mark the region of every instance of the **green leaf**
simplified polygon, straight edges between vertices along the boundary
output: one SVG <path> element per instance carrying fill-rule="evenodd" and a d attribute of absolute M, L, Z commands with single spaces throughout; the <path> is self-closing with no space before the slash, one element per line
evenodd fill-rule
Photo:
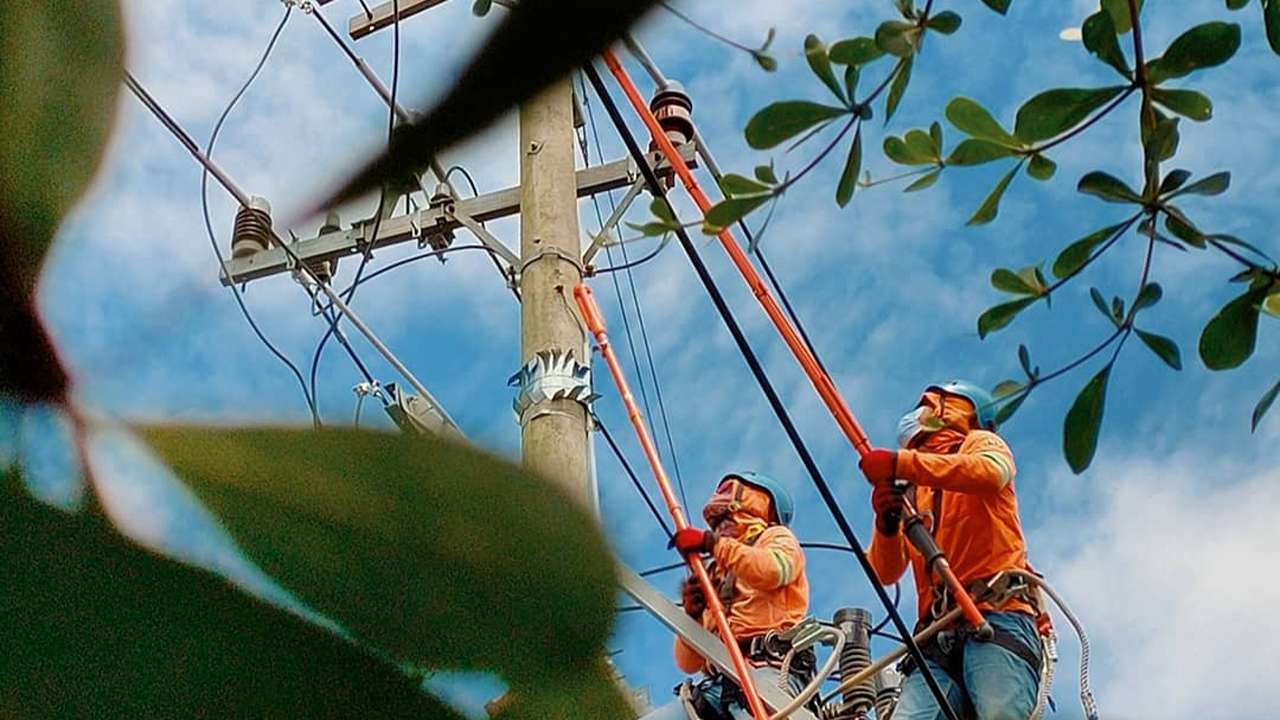
<path fill-rule="evenodd" d="M 909 58 L 902 62 L 901 68 L 897 73 L 890 87 L 886 104 L 886 125 L 896 111 L 904 95 L 910 81 L 914 59 Z"/>
<path fill-rule="evenodd" d="M 805 57 L 812 71 L 831 91 L 843 104 L 849 102 L 844 93 L 844 89 L 832 70 L 827 48 L 820 38 L 813 34 L 808 34 L 804 42 Z"/>
<path fill-rule="evenodd" d="M 331 718 L 346 717 L 460 720 L 461 716 L 419 689 L 415 680 L 356 644 L 292 613 L 260 601 L 215 575 L 154 554 L 120 535 L 105 518 L 90 509 L 71 515 L 36 501 L 26 491 L 16 470 L 0 473 L 0 574 L 6 581 L 0 632 L 10 648 L 0 668 L 0 716 L 20 718 Z"/>
<path fill-rule="evenodd" d="M 1212 118 L 1213 106 L 1210 98 L 1203 94 L 1192 90 L 1177 90 L 1158 88 L 1152 88 L 1152 96 L 1153 100 L 1168 109 L 1178 114 L 1198 122 L 1203 122 Z"/>
<path fill-rule="evenodd" d="M 971 99 L 959 96 L 948 103 L 945 113 L 946 118 L 958 129 L 975 138 L 1011 148 L 1020 148 L 1023 144 L 1003 128 L 982 105 Z"/>
<path fill-rule="evenodd" d="M 1207 196 L 1214 196 L 1222 194 L 1230 187 L 1231 172 L 1223 171 L 1212 175 L 1195 182 L 1169 195 L 1169 199 L 1183 195 L 1192 194 Z"/>
<path fill-rule="evenodd" d="M 758 150 L 771 148 L 821 123 L 846 114 L 847 109 L 806 101 L 797 101 L 774 102 L 759 111 L 749 120 L 744 133 L 749 146 Z"/>
<path fill-rule="evenodd" d="M 1169 172 L 1162 181 L 1158 191 L 1161 196 L 1174 191 L 1183 186 L 1191 176 L 1190 171 L 1183 169 L 1176 169 Z"/>
<path fill-rule="evenodd" d="M 1062 88 L 1049 90 L 1036 95 L 1021 106 L 1017 113 L 1014 135 L 1025 143 L 1032 143 L 1053 138 L 1079 125 L 1095 111 L 1127 89 L 1123 85 L 1096 89 Z"/>
<path fill-rule="evenodd" d="M 1206 241 L 1202 232 L 1179 210 L 1174 206 L 1168 205 L 1164 207 L 1166 215 L 1166 228 L 1176 237 L 1198 248 L 1206 248 Z"/>
<path fill-rule="evenodd" d="M 1199 354 L 1206 367 L 1212 370 L 1223 370 L 1237 367 L 1244 363 L 1253 353 L 1256 345 L 1257 331 L 1261 303 L 1265 298 L 1267 289 L 1265 285 L 1259 288 L 1252 288 L 1228 303 L 1211 319 L 1202 332 L 1199 343 Z"/>
<path fill-rule="evenodd" d="M 1262 306 L 1262 310 L 1271 316 L 1280 318 L 1280 292 L 1274 292 L 1266 298 Z"/>
<path fill-rule="evenodd" d="M 963 141 L 953 149 L 946 161 L 947 165 L 968 166 L 979 165 L 999 159 L 1012 156 L 1016 153 L 1006 146 L 993 143 L 988 141 L 971 138 Z"/>
<path fill-rule="evenodd" d="M 903 192 L 917 192 L 928 188 L 935 184 L 939 177 L 942 169 L 941 167 L 922 175 L 905 188 Z"/>
<path fill-rule="evenodd" d="M 1090 287 L 1090 296 L 1096 308 L 1114 325 L 1119 326 L 1120 322 L 1116 314 L 1107 304 L 1101 293 L 1097 289 Z"/>
<path fill-rule="evenodd" d="M 626 225 L 635 231 L 640 233 L 643 237 L 660 237 L 672 231 L 672 228 L 666 224 L 661 222 L 648 222 L 641 224 L 627 222 Z"/>
<path fill-rule="evenodd" d="M 966 224 L 972 226 L 986 224 L 994 220 L 998 213 L 999 204 L 1012 179 L 1022 166 L 1021 160 L 1000 180 Z"/>
<path fill-rule="evenodd" d="M 755 49 L 752 53 L 752 57 L 759 67 L 766 71 L 771 73 L 777 71 L 778 64 L 775 58 L 771 55 L 765 52 Z"/>
<path fill-rule="evenodd" d="M 1100 0 L 1101 7 L 1110 15 L 1117 33 L 1122 35 L 1128 33 L 1132 28 L 1132 19 L 1128 4 L 1128 0 Z M 1138 0 L 1137 6 L 1140 12 L 1143 4 L 1142 0 Z"/>
<path fill-rule="evenodd" d="M 1182 365 L 1180 351 L 1176 343 L 1169 338 L 1134 328 L 1136 333 L 1146 346 L 1152 350 L 1158 357 L 1174 370 L 1181 371 Z"/>
<path fill-rule="evenodd" d="M 1273 266 L 1277 263 L 1266 253 L 1256 246 L 1230 234 L 1216 233 L 1202 236 L 1206 240 L 1213 240 L 1222 243 L 1234 245 L 1246 249 L 1264 259 Z"/>
<path fill-rule="evenodd" d="M 473 4 L 472 11 L 475 16 L 480 17 L 486 16 L 490 11 L 492 7 L 492 0 L 475 0 Z"/>
<path fill-rule="evenodd" d="M 0 293 L 0 303 L 24 305 L 32 293 L 43 259 L 64 216 L 83 194 L 96 172 L 114 121 L 125 46 L 119 6 L 114 0 L 90 0 L 76 3 L 8 2 L 0 6 L 0 105 L 4 114 L 4 130 L 0 134 Z"/>
<path fill-rule="evenodd" d="M 1002 15 L 1006 14 L 1012 0 L 983 0 L 983 3 L 996 12 Z"/>
<path fill-rule="evenodd" d="M 760 165 L 755 167 L 754 174 L 757 180 L 770 186 L 780 184 L 772 165 Z"/>
<path fill-rule="evenodd" d="M 1280 0 L 1263 0 L 1263 5 L 1265 29 L 1269 44 L 1275 54 L 1280 55 Z"/>
<path fill-rule="evenodd" d="M 1039 372 L 1033 372 L 1030 359 L 1029 351 L 1025 345 L 1020 344 L 1018 350 L 1018 356 L 1019 362 L 1025 374 L 1029 377 L 1035 377 Z"/>
<path fill-rule="evenodd" d="M 930 124 L 929 132 L 936 155 L 940 158 L 944 144 L 943 129 L 940 123 L 936 121 Z"/>
<path fill-rule="evenodd" d="M 883 56 L 885 52 L 878 46 L 873 38 L 867 37 L 857 37 L 840 41 L 832 45 L 829 52 L 829 59 L 834 63 L 853 66 L 860 66 L 871 62 Z"/>
<path fill-rule="evenodd" d="M 1030 395 L 1030 393 L 1024 393 L 1003 403 L 995 416 L 994 421 L 997 426 L 1000 426 L 1007 422 L 1017 411 Z"/>
<path fill-rule="evenodd" d="M 1060 253 L 1052 267 L 1053 274 L 1059 278 L 1065 278 L 1075 273 L 1082 267 L 1098 246 L 1128 225 L 1129 220 L 1097 230 L 1071 244 Z"/>
<path fill-rule="evenodd" d="M 650 211 L 652 215 L 671 229 L 678 228 L 680 224 L 675 215 L 673 210 L 665 198 L 655 197 L 650 204 Z"/>
<path fill-rule="evenodd" d="M 1280 380 L 1260 398 L 1254 409 L 1251 420 L 1251 432 L 1256 431 L 1257 426 L 1268 411 L 1280 393 Z"/>
<path fill-rule="evenodd" d="M 1179 119 L 1166 117 L 1158 108 L 1153 108 L 1153 115 L 1157 118 L 1156 127 L 1149 131 L 1146 121 L 1142 122 L 1142 139 L 1145 157 L 1162 162 L 1171 158 L 1176 154 L 1180 142 Z"/>
<path fill-rule="evenodd" d="M 1033 282 L 1029 282 L 1024 276 L 1004 268 L 1000 268 L 993 271 L 990 281 L 993 288 L 1007 293 L 1030 295 L 1040 295 L 1039 291 Z"/>
<path fill-rule="evenodd" d="M 928 158 L 929 162 L 941 162 L 940 149 L 935 143 L 932 136 L 921 129 L 912 129 L 907 132 L 904 138 L 906 144 L 913 155 L 921 155 Z"/>
<path fill-rule="evenodd" d="M 726 199 L 712 206 L 706 213 L 702 230 L 707 234 L 715 234 L 746 216 L 771 198 L 772 194 L 762 194 L 760 195 Z"/>
<path fill-rule="evenodd" d="M 960 27 L 962 23 L 962 17 L 953 11 L 944 11 L 929 18 L 927 22 L 927 27 L 945 35 L 950 35 L 955 33 Z"/>
<path fill-rule="evenodd" d="M 926 165 L 935 163 L 936 159 L 931 146 L 920 143 L 918 139 L 913 143 L 908 143 L 905 139 L 894 136 L 887 136 L 882 144 L 885 155 L 891 160 L 901 165 Z"/>
<path fill-rule="evenodd" d="M 1202 24 L 1192 28 L 1175 39 L 1163 55 L 1147 64 L 1147 76 L 1150 83 L 1158 84 L 1170 79 L 1183 77 L 1197 70 L 1220 65 L 1228 61 L 1237 51 L 1241 42 L 1241 30 L 1238 24 L 1216 21 Z"/>
<path fill-rule="evenodd" d="M 1226 5 L 1228 9 L 1233 11 L 1241 9 L 1246 6 L 1247 6 L 1250 0 L 1226 0 Z"/>
<path fill-rule="evenodd" d="M 722 189 L 727 196 L 732 197 L 752 195 L 769 192 L 770 188 L 766 185 L 740 175 L 731 173 L 722 176 L 719 182 Z"/>
<path fill-rule="evenodd" d="M 1126 78 L 1132 78 L 1132 71 L 1118 41 L 1116 27 L 1109 12 L 1100 11 L 1088 17 L 1082 27 L 1082 42 L 1088 52 L 1113 68 Z"/>
<path fill-rule="evenodd" d="M 1087 383 L 1076 398 L 1065 419 L 1063 447 L 1064 455 L 1073 472 L 1079 474 L 1089 467 L 1096 452 L 1098 437 L 1105 409 L 1105 400 L 1111 364 L 1107 365 Z"/>
<path fill-rule="evenodd" d="M 860 76 L 860 72 L 857 65 L 849 65 L 845 68 L 844 77 L 844 85 L 847 97 L 850 103 L 856 102 L 856 92 Z"/>
<path fill-rule="evenodd" d="M 207 427 L 148 426 L 140 429 L 145 440 L 220 519 L 243 551 L 304 602 L 398 659 L 423 666 L 495 671 L 515 683 L 558 683 L 593 665 L 610 633 L 616 585 L 611 554 L 597 524 L 583 503 L 553 484 L 477 450 L 429 436 L 412 437 L 347 430 L 234 429 Z"/>
<path fill-rule="evenodd" d="M 1122 181 L 1109 174 L 1099 171 L 1095 171 L 1087 174 L 1081 178 L 1077 188 L 1079 192 L 1096 196 L 1109 202 L 1118 203 L 1131 203 L 1140 204 L 1144 201 L 1138 193 L 1130 188 Z"/>
<path fill-rule="evenodd" d="M 994 306 L 985 311 L 978 319 L 978 330 L 980 339 L 984 339 L 989 334 L 1005 327 L 1023 310 L 1038 300 L 1038 297 L 1027 297 Z"/>
<path fill-rule="evenodd" d="M 915 24 L 901 21 L 885 21 L 877 29 L 875 36 L 875 42 L 878 47 L 885 52 L 901 58 L 911 57 L 915 50 L 915 43 L 921 31 Z"/>
<path fill-rule="evenodd" d="M 1135 299 L 1133 309 L 1135 313 L 1153 306 L 1161 300 L 1163 295 L 1162 287 L 1157 282 L 1149 282 L 1144 285 Z"/>
<path fill-rule="evenodd" d="M 1023 388 L 1022 384 L 1013 380 L 1004 380 L 993 388 L 992 393 L 993 397 L 998 400 L 1006 396 L 1014 394 Z"/>
<path fill-rule="evenodd" d="M 855 133 L 848 157 L 841 176 L 836 193 L 836 201 L 841 208 L 845 207 L 852 198 L 856 188 L 858 176 L 861 172 L 862 158 L 862 149 L 861 126 L 859 126 Z"/>
<path fill-rule="evenodd" d="M 1028 168 L 1028 174 L 1032 177 L 1042 181 L 1046 181 L 1052 178 L 1056 171 L 1057 165 L 1054 161 L 1038 153 L 1032 156 Z"/>

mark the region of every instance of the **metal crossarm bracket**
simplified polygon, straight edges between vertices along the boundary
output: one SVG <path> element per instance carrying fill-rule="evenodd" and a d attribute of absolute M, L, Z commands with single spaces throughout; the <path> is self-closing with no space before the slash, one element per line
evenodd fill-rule
<path fill-rule="evenodd" d="M 622 589 L 669 629 L 673 631 L 721 672 L 732 677 L 737 677 L 730 659 L 722 641 L 695 621 L 630 568 L 618 562 L 616 567 Z M 757 690 L 762 700 L 775 710 L 786 705 L 792 698 L 784 693 L 769 679 L 758 673 L 753 673 Z M 817 720 L 814 715 L 805 708 L 799 708 L 789 715 L 790 720 Z"/>
<path fill-rule="evenodd" d="M 464 226 L 457 215 L 465 215 L 479 223 L 517 214 L 520 210 L 520 188 L 516 186 L 471 198 L 456 200 L 453 218 L 449 216 L 443 206 L 427 208 L 415 213 L 387 218 L 381 223 L 376 237 L 370 239 L 370 250 L 415 240 L 414 227 L 420 228 L 422 232 L 448 232 Z M 289 246 L 299 259 L 310 264 L 351 255 L 363 249 L 364 238 L 360 227 L 302 240 Z M 577 195 L 583 197 L 624 187 L 633 183 L 639 175 L 637 167 L 629 158 L 576 170 Z M 224 284 L 245 282 L 287 271 L 287 254 L 276 246 L 257 253 L 228 261 L 227 266 L 229 277 L 220 278 Z M 647 160 L 659 176 L 671 175 L 671 168 L 658 153 L 649 153 Z M 688 160 L 694 158 L 694 146 L 690 143 L 680 147 L 680 155 Z"/>
<path fill-rule="evenodd" d="M 517 256 L 473 217 L 459 210 L 456 203 L 452 202 L 446 205 L 444 209 L 447 217 L 456 221 L 473 234 L 481 244 L 498 254 L 511 268 L 518 266 L 520 261 Z"/>
<path fill-rule="evenodd" d="M 630 207 L 634 200 L 645 187 L 646 183 L 643 177 L 639 177 L 631 185 L 622 199 L 615 207 L 610 216 L 606 219 L 582 257 L 582 265 L 590 266 L 594 258 L 599 251 L 610 244 L 610 236 L 613 230 Z"/>

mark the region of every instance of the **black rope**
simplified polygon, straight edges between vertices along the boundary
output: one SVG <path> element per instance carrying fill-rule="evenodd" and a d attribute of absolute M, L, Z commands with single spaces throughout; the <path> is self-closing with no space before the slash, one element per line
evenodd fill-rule
<path fill-rule="evenodd" d="M 676 233 L 682 247 L 760 387 L 841 532 L 851 548 L 912 657 L 921 668 L 926 682 L 949 720 L 959 720 L 928 666 L 924 657 L 905 623 L 882 585 L 877 581 L 875 572 L 866 553 L 768 377 L 724 299 L 714 280 L 684 228 L 680 226 Z M 591 64 L 586 64 L 584 71 L 655 197 L 662 198 L 670 210 L 674 213 L 666 194 L 596 70 Z"/>
<path fill-rule="evenodd" d="M 285 364 L 298 381 L 315 425 L 319 426 L 319 417 L 314 398 L 310 393 L 299 368 L 268 339 L 251 314 L 235 282 L 228 282 L 242 314 L 256 336 L 276 358 Z M 225 108 L 215 125 L 204 154 L 211 159 L 217 138 L 229 114 L 258 76 L 269 58 L 291 14 L 292 6 L 286 6 L 285 11 L 256 66 Z M 191 150 L 199 151 L 194 142 L 160 106 L 141 87 L 131 75 L 126 79 L 148 108 L 160 118 L 162 123 L 182 141 Z M 208 201 L 208 186 L 209 170 L 202 166 L 201 185 L 201 199 L 203 219 L 210 244 L 219 262 L 219 266 L 225 273 L 225 259 L 219 246 L 212 225 Z"/>
<path fill-rule="evenodd" d="M 593 415 L 596 426 L 600 429 L 608 444 L 631 481 L 643 498 L 646 504 L 668 538 L 674 536 L 661 513 L 616 443 L 614 439 L 598 416 Z"/>

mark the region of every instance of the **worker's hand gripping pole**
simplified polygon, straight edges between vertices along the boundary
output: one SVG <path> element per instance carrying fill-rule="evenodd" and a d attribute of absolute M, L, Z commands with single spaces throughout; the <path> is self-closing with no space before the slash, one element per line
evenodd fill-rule
<path fill-rule="evenodd" d="M 868 436 L 844 400 L 834 382 L 818 362 L 764 283 L 728 227 L 720 230 L 717 236 L 733 263 L 799 363 L 841 429 L 861 457 L 872 449 Z M 635 111 L 644 123 L 654 141 L 704 216 L 712 205 L 684 160 L 661 127 L 656 117 L 645 102 L 625 69 L 611 50 L 605 49 L 602 57 Z M 943 557 L 932 569 L 942 577 L 954 595 L 968 622 L 982 633 L 987 633 L 990 627 Z"/>
<path fill-rule="evenodd" d="M 672 518 L 677 531 L 688 527 L 688 523 L 662 464 L 655 444 L 610 344 L 602 316 L 589 288 L 584 283 L 574 287 L 574 298 L 588 329 L 593 336 L 613 378 Z M 699 556 L 694 552 L 684 557 L 705 596 L 708 609 L 712 614 L 738 677 L 739 683 L 751 711 L 756 720 L 768 720 L 769 714 L 759 697 L 754 685 L 748 664 L 731 630 L 717 591 Z"/>

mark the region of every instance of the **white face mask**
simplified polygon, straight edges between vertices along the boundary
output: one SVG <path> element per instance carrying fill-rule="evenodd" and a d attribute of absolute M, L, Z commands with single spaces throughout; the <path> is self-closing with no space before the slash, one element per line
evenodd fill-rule
<path fill-rule="evenodd" d="M 898 424 L 897 434 L 899 446 L 904 449 L 909 447 L 912 441 L 925 431 L 924 418 L 929 408 L 920 406 L 903 415 Z"/>

